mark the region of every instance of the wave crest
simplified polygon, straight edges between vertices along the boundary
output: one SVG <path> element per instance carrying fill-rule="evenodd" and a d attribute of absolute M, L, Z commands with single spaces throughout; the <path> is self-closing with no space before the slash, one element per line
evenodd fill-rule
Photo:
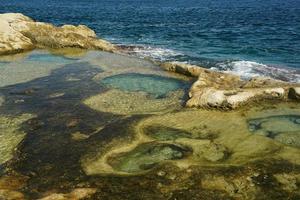
<path fill-rule="evenodd" d="M 217 65 L 213 69 L 222 71 L 235 74 L 240 76 L 245 79 L 247 79 L 258 76 L 270 77 L 276 79 L 292 82 L 300 82 L 300 70 L 298 69 L 289 68 L 285 67 L 280 67 L 268 65 L 263 64 L 251 61 L 230 61 L 228 62 L 224 62 L 216 64 Z"/>
<path fill-rule="evenodd" d="M 150 58 L 161 61 L 165 61 L 170 60 L 174 57 L 184 55 L 180 53 L 170 49 L 161 48 L 157 47 L 145 46 L 127 45 L 120 45 L 119 47 L 124 51 L 129 54 L 135 55 L 142 58 Z"/>

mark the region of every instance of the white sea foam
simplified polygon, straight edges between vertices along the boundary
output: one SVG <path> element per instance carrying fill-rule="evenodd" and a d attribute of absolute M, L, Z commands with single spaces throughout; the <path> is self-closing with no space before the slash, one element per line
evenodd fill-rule
<path fill-rule="evenodd" d="M 268 65 L 252 61 L 247 61 L 243 60 L 241 61 L 229 61 L 217 63 L 212 69 L 214 70 L 223 71 L 227 73 L 232 73 L 240 76 L 244 79 L 249 79 L 253 77 L 261 76 L 265 77 L 269 77 L 280 80 L 292 82 L 296 82 L 300 83 L 300 69 L 291 68 L 279 66 Z M 148 46 L 126 45 L 120 45 L 124 52 L 138 56 L 142 58 L 149 58 L 161 61 L 175 61 L 177 56 L 185 56 L 182 53 L 169 49 Z"/>
<path fill-rule="evenodd" d="M 269 77 L 281 80 L 293 82 L 300 82 L 300 70 L 298 69 L 283 67 L 279 67 L 267 65 L 251 61 L 234 61 L 230 62 L 225 62 L 217 64 L 218 65 L 212 69 L 219 70 L 238 75 L 245 79 L 248 79 L 252 77 L 259 76 Z"/>
<path fill-rule="evenodd" d="M 150 58 L 162 61 L 170 60 L 170 59 L 175 57 L 177 56 L 184 55 L 179 52 L 174 51 L 174 50 L 163 48 L 147 46 L 133 46 L 129 45 L 127 46 L 122 46 L 122 48 L 126 51 L 131 54 L 134 54 L 140 57 L 145 58 Z"/>

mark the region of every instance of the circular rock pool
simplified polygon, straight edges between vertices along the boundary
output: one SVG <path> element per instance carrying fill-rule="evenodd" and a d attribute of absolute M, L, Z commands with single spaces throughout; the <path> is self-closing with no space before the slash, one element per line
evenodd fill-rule
<path fill-rule="evenodd" d="M 135 92 L 144 92 L 154 96 L 156 98 L 161 98 L 165 96 L 169 92 L 177 90 L 182 89 L 186 86 L 186 82 L 172 78 L 164 77 L 156 75 L 141 74 L 135 73 L 129 73 L 127 74 L 122 74 L 109 77 L 103 79 L 102 82 L 103 83 L 109 87 L 122 90 L 124 91 Z"/>

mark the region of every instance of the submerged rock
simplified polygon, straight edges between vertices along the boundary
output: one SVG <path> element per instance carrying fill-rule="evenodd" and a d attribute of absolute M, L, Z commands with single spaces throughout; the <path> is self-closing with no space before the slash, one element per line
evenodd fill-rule
<path fill-rule="evenodd" d="M 151 126 L 145 128 L 144 133 L 148 136 L 155 139 L 163 141 L 175 140 L 179 138 L 191 138 L 194 136 L 189 133 L 189 132 L 182 130 L 171 128 L 169 127 Z"/>
<path fill-rule="evenodd" d="M 7 200 L 24 200 L 25 198 L 24 194 L 23 194 L 20 192 L 11 190 L 1 189 L 0 190 L 0 199 Z"/>
<path fill-rule="evenodd" d="M 284 101 L 288 99 L 297 99 L 298 90 L 294 89 L 298 84 L 289 83 L 268 78 L 258 77 L 247 80 L 243 80 L 238 76 L 207 69 L 194 65 L 176 62 L 164 63 L 160 65 L 166 70 L 191 76 L 198 77 L 197 81 L 192 86 L 189 93 L 189 99 L 186 104 L 187 107 L 221 108 L 226 109 L 233 109 L 252 102 L 277 100 Z"/>
<path fill-rule="evenodd" d="M 50 194 L 44 197 L 39 199 L 40 200 L 76 200 L 85 199 L 91 197 L 97 190 L 94 188 L 77 188 L 75 189 L 69 193 L 56 193 Z"/>
<path fill-rule="evenodd" d="M 275 174 L 274 176 L 279 183 L 280 183 L 282 188 L 286 191 L 291 192 L 296 192 L 299 196 L 300 192 L 299 188 L 300 178 L 300 174 L 298 173 L 283 173 L 281 174 Z"/>
<path fill-rule="evenodd" d="M 296 147 L 300 147 L 300 116 L 298 115 L 277 115 L 273 116 L 269 116 L 262 118 L 254 119 L 250 119 L 248 122 L 249 126 L 249 130 L 256 134 L 268 137 L 273 139 L 284 144 Z"/>
<path fill-rule="evenodd" d="M 105 112 L 109 112 L 117 114 L 133 114 L 154 113 L 163 112 L 169 110 L 173 110 L 181 107 L 181 102 L 180 98 L 184 95 L 182 91 L 175 92 L 171 94 L 165 98 L 159 99 L 148 97 L 147 93 L 139 92 L 125 92 L 118 90 L 113 89 L 104 93 L 97 95 L 91 97 L 83 101 L 85 102 L 83 103 L 95 110 Z"/>
<path fill-rule="evenodd" d="M 161 162 L 168 160 L 172 160 L 181 159 L 184 157 L 187 150 L 181 147 L 174 145 L 170 144 L 154 143 L 147 143 L 145 144 L 141 144 L 130 152 L 125 153 L 115 157 L 116 158 L 111 158 L 111 165 L 116 169 L 120 171 L 126 172 L 133 173 L 141 172 L 152 168 Z"/>
<path fill-rule="evenodd" d="M 5 101 L 4 97 L 0 95 L 0 106 L 2 106 L 2 105 Z"/>
<path fill-rule="evenodd" d="M 164 97 L 170 92 L 184 88 L 185 84 L 184 82 L 173 78 L 166 77 L 148 74 L 130 73 L 126 74 L 121 74 L 113 76 L 107 77 L 100 81 L 109 87 L 131 92 L 144 92 L 148 94 L 152 95 L 157 98 L 161 98 Z"/>
<path fill-rule="evenodd" d="M 29 50 L 36 48 L 65 48 L 72 47 L 86 49 L 94 49 L 108 51 L 114 51 L 115 49 L 114 45 L 104 40 L 98 39 L 94 31 L 83 25 L 76 26 L 70 25 L 66 25 L 59 27 L 57 27 L 51 24 L 40 22 L 36 22 L 31 19 L 30 18 L 19 13 L 8 13 L 4 14 L 0 14 L 0 24 L 1 28 L 0 33 L 0 54 L 4 54 L 17 53 L 22 51 Z"/>
<path fill-rule="evenodd" d="M 25 135 L 25 133 L 24 132 L 20 130 L 20 125 L 24 122 L 28 120 L 33 117 L 32 115 L 28 114 L 23 114 L 23 115 L 16 117 L 8 117 L 0 116 L 0 164 L 2 164 L 7 161 L 11 159 L 13 155 L 13 153 L 17 145 L 21 142 Z"/>

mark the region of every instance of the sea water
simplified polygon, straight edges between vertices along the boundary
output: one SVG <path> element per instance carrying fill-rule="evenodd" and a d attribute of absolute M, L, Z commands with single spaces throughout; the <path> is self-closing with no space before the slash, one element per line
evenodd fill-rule
<path fill-rule="evenodd" d="M 102 1 L 92 0 L 88 1 L 70 0 L 49 0 L 41 1 L 37 0 L 23 1 L 14 0 L 8 1 L 0 0 L 0 13 L 9 12 L 20 12 L 31 17 L 36 20 L 53 23 L 57 25 L 68 24 L 84 24 L 95 30 L 98 36 L 117 44 L 124 45 L 130 52 L 142 57 L 149 57 L 161 60 L 172 60 L 188 62 L 210 68 L 227 71 L 248 77 L 263 75 L 295 82 L 300 82 L 300 0 L 271 0 L 267 1 L 247 0 L 240 1 L 232 0 L 165 0 L 161 1 L 149 0 L 106 0 Z"/>

